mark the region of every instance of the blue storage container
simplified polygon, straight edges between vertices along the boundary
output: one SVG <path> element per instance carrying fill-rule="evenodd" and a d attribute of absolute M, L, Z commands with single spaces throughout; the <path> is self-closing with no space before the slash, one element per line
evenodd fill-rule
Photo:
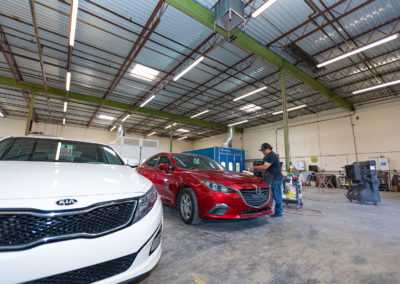
<path fill-rule="evenodd" d="M 220 147 L 210 147 L 212 148 L 207 148 L 188 151 L 183 152 L 186 153 L 190 153 L 194 154 L 201 155 L 211 158 L 223 165 L 227 170 L 231 171 L 242 172 L 245 168 L 245 155 L 244 150 L 230 148 Z"/>

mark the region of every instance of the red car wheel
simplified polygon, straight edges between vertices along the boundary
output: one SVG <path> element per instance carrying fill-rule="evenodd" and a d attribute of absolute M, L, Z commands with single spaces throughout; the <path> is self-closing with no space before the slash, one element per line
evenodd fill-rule
<path fill-rule="evenodd" d="M 198 206 L 197 199 L 192 189 L 188 188 L 186 188 L 181 192 L 179 200 L 179 208 L 181 217 L 185 224 L 197 224 L 201 222 L 201 220 L 198 216 Z"/>

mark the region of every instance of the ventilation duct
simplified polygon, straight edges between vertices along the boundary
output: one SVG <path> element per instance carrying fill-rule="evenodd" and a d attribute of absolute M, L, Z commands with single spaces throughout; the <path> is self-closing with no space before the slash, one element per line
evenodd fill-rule
<path fill-rule="evenodd" d="M 125 129 L 125 125 L 123 122 L 118 128 L 117 135 L 117 139 L 121 137 L 124 137 L 126 133 Z"/>
<path fill-rule="evenodd" d="M 319 63 L 316 60 L 300 47 L 295 44 L 290 45 L 284 48 L 284 52 L 285 52 L 296 61 L 299 62 L 298 66 L 302 66 L 308 69 L 313 73 L 319 72 L 324 70 L 322 68 L 318 68 L 315 66 Z"/>
<path fill-rule="evenodd" d="M 224 143 L 223 142 L 223 147 L 230 148 L 232 148 L 232 142 L 234 138 L 235 131 L 235 127 L 233 126 L 229 126 L 228 129 L 227 137 Z"/>
<path fill-rule="evenodd" d="M 214 10 L 215 19 L 214 22 L 214 31 L 217 25 L 222 28 L 228 32 L 228 38 L 230 41 L 230 31 L 238 26 L 243 23 L 245 26 L 244 7 L 244 3 L 240 0 L 221 0 L 216 6 Z"/>

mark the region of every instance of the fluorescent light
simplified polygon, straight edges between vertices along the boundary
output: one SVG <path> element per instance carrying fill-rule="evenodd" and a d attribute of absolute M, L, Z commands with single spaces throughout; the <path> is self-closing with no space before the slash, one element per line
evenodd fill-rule
<path fill-rule="evenodd" d="M 248 122 L 248 120 L 243 120 L 245 121 L 242 121 L 230 124 L 227 126 L 233 126 L 241 124 Z"/>
<path fill-rule="evenodd" d="M 346 53 L 331 59 L 317 65 L 318 68 L 325 66 L 332 63 L 348 57 L 353 55 L 364 51 L 369 49 L 387 42 L 395 39 L 399 37 L 399 33 L 397 33 L 390 36 L 374 42 L 365 46 L 355 49 L 350 52 Z"/>
<path fill-rule="evenodd" d="M 70 88 L 71 72 L 67 72 L 66 75 L 66 87 L 65 85 L 66 91 L 68 91 L 70 90 Z"/>
<path fill-rule="evenodd" d="M 248 104 L 244 106 L 239 109 L 246 112 L 253 112 L 261 109 L 261 107 L 253 104 Z"/>
<path fill-rule="evenodd" d="M 189 130 L 181 128 L 176 130 L 178 132 L 188 133 L 189 131 Z"/>
<path fill-rule="evenodd" d="M 206 110 L 190 117 L 193 118 L 199 116 L 205 113 L 209 112 L 209 110 Z"/>
<path fill-rule="evenodd" d="M 153 99 L 154 99 L 155 95 L 153 95 L 143 103 L 139 106 L 142 107 L 146 105 L 148 103 Z"/>
<path fill-rule="evenodd" d="M 191 64 L 176 76 L 173 79 L 173 81 L 176 81 L 184 75 L 199 63 L 204 59 L 204 56 L 201 56 Z"/>
<path fill-rule="evenodd" d="M 70 25 L 69 44 L 70 46 L 74 46 L 74 44 L 76 29 L 77 17 L 79 0 L 72 0 L 71 20 Z"/>
<path fill-rule="evenodd" d="M 58 142 L 57 147 L 56 155 L 55 159 L 56 161 L 59 160 L 61 146 L 61 142 Z"/>
<path fill-rule="evenodd" d="M 125 116 L 122 120 L 122 122 L 126 121 L 131 115 L 129 114 Z"/>
<path fill-rule="evenodd" d="M 64 117 L 63 120 L 62 124 L 65 125 L 66 121 L 66 119 Z"/>
<path fill-rule="evenodd" d="M 166 129 L 171 128 L 171 125 L 169 125 L 164 128 Z M 177 124 L 178 123 L 173 123 L 173 126 L 176 126 Z"/>
<path fill-rule="evenodd" d="M 114 125 L 110 130 L 111 133 L 116 127 L 116 125 Z"/>
<path fill-rule="evenodd" d="M 114 120 L 114 117 L 106 115 L 100 114 L 102 115 L 97 116 L 101 119 L 110 120 Z"/>
<path fill-rule="evenodd" d="M 146 136 L 151 136 L 157 133 L 155 132 L 153 132 L 149 134 Z"/>
<path fill-rule="evenodd" d="M 183 140 L 188 138 L 188 136 L 183 136 L 185 137 L 182 137 L 176 140 Z"/>
<path fill-rule="evenodd" d="M 242 99 L 246 97 L 257 93 L 266 89 L 267 87 L 265 86 L 263 87 L 258 89 L 246 94 L 241 96 L 234 99 L 232 100 L 235 101 Z"/>
<path fill-rule="evenodd" d="M 383 88 L 394 85 L 400 84 L 400 80 L 396 80 L 396 81 L 389 82 L 367 88 L 351 92 L 353 93 L 351 94 L 357 94 L 366 92 L 371 91 L 377 89 Z"/>
<path fill-rule="evenodd" d="M 66 100 L 64 103 L 63 111 L 66 112 L 67 112 L 67 104 L 68 104 Z"/>
<path fill-rule="evenodd" d="M 287 109 L 288 112 L 291 111 L 303 108 L 307 106 L 308 105 L 300 105 L 302 106 L 298 106 L 291 108 Z M 272 114 L 275 115 L 283 113 L 283 111 L 282 109 L 281 111 L 275 112 Z"/>
<path fill-rule="evenodd" d="M 131 70 L 130 75 L 137 78 L 147 81 L 153 81 L 159 73 L 159 71 L 146 66 L 140 64 L 136 64 L 134 68 Z"/>
<path fill-rule="evenodd" d="M 252 15 L 253 18 L 256 18 L 258 16 L 271 6 L 276 2 L 278 1 L 276 0 L 268 0 L 270 1 L 266 0 L 268 1 L 266 2 L 259 7 Z"/>

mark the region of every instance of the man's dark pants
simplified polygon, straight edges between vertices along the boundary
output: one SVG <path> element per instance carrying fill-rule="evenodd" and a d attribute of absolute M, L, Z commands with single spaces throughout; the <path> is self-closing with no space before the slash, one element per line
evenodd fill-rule
<path fill-rule="evenodd" d="M 273 183 L 273 198 L 275 201 L 275 215 L 282 215 L 282 193 L 283 179 L 279 179 L 281 180 L 274 180 Z M 271 203 L 271 208 L 272 206 L 272 201 Z"/>

